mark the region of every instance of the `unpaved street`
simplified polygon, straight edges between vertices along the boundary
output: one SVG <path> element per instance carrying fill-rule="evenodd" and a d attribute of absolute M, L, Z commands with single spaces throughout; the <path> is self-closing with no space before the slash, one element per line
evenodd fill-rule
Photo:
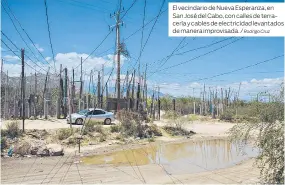
<path fill-rule="evenodd" d="M 163 184 L 167 183 L 171 184 L 175 183 L 184 184 L 226 184 L 249 183 L 254 183 L 258 181 L 259 172 L 257 168 L 253 166 L 254 159 L 250 159 L 240 162 L 236 165 L 229 167 L 213 170 L 209 170 L 204 167 L 189 163 L 184 163 L 183 166 L 188 165 L 193 165 L 202 172 L 197 172 L 189 173 L 185 171 L 176 172 L 174 171 L 170 172 L 168 166 L 160 164 L 154 164 L 138 165 L 133 164 L 127 165 L 87 164 L 82 162 L 83 158 L 83 153 L 79 154 L 76 152 L 77 148 L 68 151 L 63 157 L 52 157 L 10 158 L 2 158 L 1 183 L 16 183 L 37 184 L 44 183 L 56 184 L 65 183 L 81 184 L 100 183 L 141 183 L 156 183 Z M 195 122 L 184 126 L 198 133 L 189 140 L 190 141 L 209 139 L 209 140 L 220 137 L 222 138 L 226 135 L 226 131 L 234 125 L 227 123 L 199 122 Z M 67 128 L 69 125 L 62 120 L 52 122 L 46 121 L 33 121 L 29 120 L 27 122 L 27 129 L 32 129 Z M 103 148 L 94 147 L 93 151 L 99 151 L 99 153 L 110 152 L 117 149 L 107 149 L 111 147 L 106 146 Z M 167 124 L 164 121 L 154 122 L 160 126 Z M 91 149 L 89 146 L 81 150 L 86 151 Z M 173 138 L 165 141 L 166 142 L 173 140 Z M 125 146 L 119 147 L 116 148 L 127 147 Z"/>
<path fill-rule="evenodd" d="M 191 184 L 202 183 L 206 184 L 253 183 L 257 181 L 258 173 L 257 169 L 252 166 L 254 160 L 249 160 L 241 164 L 229 168 L 200 173 L 186 174 L 177 174 L 173 175 L 164 170 L 163 166 L 154 164 L 141 166 L 127 166 L 121 167 L 102 165 L 99 166 L 95 165 L 85 165 L 81 163 L 78 163 L 80 157 L 73 155 L 61 157 L 37 158 L 23 159 L 8 159 L 2 160 L 2 176 L 1 183 L 19 183 L 32 184 L 49 183 L 53 184 L 68 183 L 79 184 L 84 183 L 106 183 L 110 184 L 115 183 L 162 183 L 183 183 Z"/>

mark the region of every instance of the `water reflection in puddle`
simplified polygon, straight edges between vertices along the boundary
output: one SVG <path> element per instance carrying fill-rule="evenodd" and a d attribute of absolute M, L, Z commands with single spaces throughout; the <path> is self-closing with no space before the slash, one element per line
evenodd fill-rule
<path fill-rule="evenodd" d="M 217 140 L 193 141 L 183 143 L 161 144 L 150 143 L 145 147 L 134 149 L 128 149 L 125 147 L 123 151 L 119 151 L 103 155 L 96 155 L 82 158 L 83 163 L 88 164 L 93 164 L 97 165 L 102 164 L 108 164 L 117 166 L 132 165 L 162 164 L 168 172 L 173 174 L 178 173 L 185 173 L 198 172 L 217 169 L 231 166 L 251 157 L 257 156 L 258 150 L 246 145 L 243 149 L 243 154 L 239 149 L 240 143 L 231 143 L 227 140 L 215 139 Z"/>

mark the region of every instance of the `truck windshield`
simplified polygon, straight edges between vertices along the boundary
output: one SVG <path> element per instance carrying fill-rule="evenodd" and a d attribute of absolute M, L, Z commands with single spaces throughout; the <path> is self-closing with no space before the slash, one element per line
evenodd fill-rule
<path fill-rule="evenodd" d="M 86 115 L 84 114 L 88 113 L 88 110 L 86 109 L 79 111 L 78 114 L 82 115 Z"/>

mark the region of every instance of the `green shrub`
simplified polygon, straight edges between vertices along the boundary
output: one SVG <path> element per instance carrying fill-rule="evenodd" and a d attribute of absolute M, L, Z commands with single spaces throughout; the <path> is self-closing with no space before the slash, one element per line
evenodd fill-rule
<path fill-rule="evenodd" d="M 74 134 L 75 132 L 75 130 L 71 128 L 62 128 L 58 130 L 56 134 L 57 139 L 62 140 L 64 140 L 68 138 Z"/>
<path fill-rule="evenodd" d="M 121 131 L 120 130 L 120 126 L 118 125 L 111 125 L 110 130 L 112 133 L 117 132 Z"/>
<path fill-rule="evenodd" d="M 11 138 L 14 138 L 19 136 L 21 132 L 20 133 L 19 122 L 15 120 L 10 122 L 6 125 L 7 131 L 7 136 Z"/>
<path fill-rule="evenodd" d="M 83 127 L 84 131 L 83 129 L 83 134 L 85 135 L 89 133 L 91 133 L 95 131 L 95 125 L 97 125 L 96 122 L 94 122 L 88 121 L 90 122 L 86 122 Z"/>
<path fill-rule="evenodd" d="M 162 117 L 165 119 L 173 119 L 171 120 L 176 119 L 181 116 L 178 112 L 174 111 L 166 111 L 164 115 Z"/>

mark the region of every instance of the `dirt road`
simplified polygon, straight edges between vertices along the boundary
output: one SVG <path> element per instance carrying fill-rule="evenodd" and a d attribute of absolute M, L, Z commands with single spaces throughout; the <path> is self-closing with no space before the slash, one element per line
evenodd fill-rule
<path fill-rule="evenodd" d="M 140 166 L 123 166 L 91 165 L 86 165 L 78 162 L 80 157 L 73 155 L 61 157 L 37 158 L 31 158 L 22 160 L 20 159 L 6 159 L 2 160 L 1 183 L 7 183 L 12 184 L 21 183 L 30 184 L 34 183 L 38 184 L 42 183 L 45 184 L 52 183 L 50 184 L 70 183 L 74 184 L 101 183 L 115 184 L 132 183 L 148 183 L 171 184 L 175 183 L 184 184 L 184 183 L 191 184 L 221 184 L 254 183 L 258 181 L 258 172 L 256 168 L 252 167 L 253 160 L 244 161 L 243 163 L 229 168 L 205 172 L 189 174 L 170 174 L 164 170 L 164 166 L 155 164 Z"/>
<path fill-rule="evenodd" d="M 226 184 L 249 183 L 254 183 L 258 182 L 259 170 L 253 166 L 253 159 L 246 160 L 235 166 L 210 171 L 201 166 L 196 166 L 205 172 L 193 173 L 188 173 L 182 172 L 173 174 L 166 170 L 167 166 L 160 164 L 150 164 L 138 166 L 134 165 L 121 166 L 102 164 L 104 165 L 86 164 L 81 162 L 83 156 L 76 153 L 76 148 L 73 150 L 68 151 L 65 156 L 59 157 L 47 157 L 41 158 L 37 157 L 25 158 L 2 158 L 1 171 L 1 183 L 5 184 L 18 183 L 32 184 L 33 183 L 39 184 L 41 183 L 46 184 L 48 183 L 53 184 L 68 183 L 77 184 L 100 183 L 114 184 L 133 183 L 140 184 L 144 183 L 170 184 L 176 183 L 183 184 Z M 226 136 L 226 131 L 231 128 L 234 124 L 226 123 L 200 122 L 194 122 L 185 126 L 186 128 L 193 130 L 198 133 L 192 138 L 188 140 L 193 141 L 199 139 L 211 139 Z M 26 125 L 26 129 L 45 129 L 68 128 L 69 126 L 64 120 L 50 121 L 39 121 L 27 120 Z M 101 150 L 112 151 L 111 147 L 97 148 L 93 150 Z M 167 124 L 165 121 L 155 122 L 159 127 Z"/>

